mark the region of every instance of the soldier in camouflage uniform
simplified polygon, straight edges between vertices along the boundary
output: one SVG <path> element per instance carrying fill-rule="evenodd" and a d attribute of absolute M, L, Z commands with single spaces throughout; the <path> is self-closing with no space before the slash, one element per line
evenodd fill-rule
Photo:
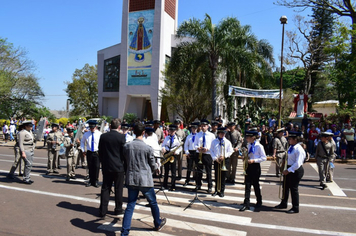
<path fill-rule="evenodd" d="M 62 133 L 59 129 L 58 130 L 59 126 L 57 123 L 53 123 L 52 126 L 52 130 L 48 135 L 47 139 L 48 155 L 48 160 L 47 173 L 45 174 L 56 173 L 60 173 L 57 171 L 58 165 L 58 155 L 60 148 L 60 146 L 63 142 L 63 137 Z"/>

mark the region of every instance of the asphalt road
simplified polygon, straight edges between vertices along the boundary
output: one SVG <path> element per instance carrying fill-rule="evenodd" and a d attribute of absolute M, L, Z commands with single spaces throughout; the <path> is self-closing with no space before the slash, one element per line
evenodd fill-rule
<path fill-rule="evenodd" d="M 213 197 L 205 191 L 207 187 L 205 182 L 197 197 L 212 209 L 206 208 L 201 202 L 195 202 L 190 209 L 183 210 L 195 198 L 194 185 L 183 187 L 184 179 L 178 181 L 176 192 L 158 192 L 157 194 L 161 215 L 167 218 L 167 226 L 160 232 L 152 231 L 153 224 L 150 209 L 145 206 L 145 200 L 141 199 L 136 207 L 132 223 L 131 235 L 282 235 L 356 235 L 356 162 L 336 163 L 334 183 L 330 183 L 328 189 L 320 190 L 315 163 L 308 163 L 304 165 L 305 173 L 300 186 L 300 213 L 289 215 L 283 210 L 276 210 L 272 207 L 278 204 L 279 179 L 274 176 L 274 163 L 269 161 L 262 163 L 262 172 L 261 181 L 263 201 L 263 207 L 257 210 L 253 208 L 249 211 L 239 212 L 244 196 L 244 190 L 241 161 L 239 163 L 236 185 L 227 185 L 224 198 Z M 21 177 L 10 180 L 5 177 L 14 161 L 13 149 L 8 146 L 0 146 L 0 235 L 34 235 L 38 236 L 59 235 L 120 235 L 122 217 L 113 216 L 114 202 L 110 201 L 109 214 L 103 221 L 97 217 L 100 200 L 100 188 L 86 187 L 84 179 L 85 170 L 81 168 L 77 169 L 77 180 L 65 181 L 66 165 L 65 160 L 61 160 L 61 167 L 60 174 L 46 175 L 47 149 L 36 149 L 31 179 L 35 182 L 31 185 L 21 184 Z M 128 193 L 124 191 L 124 201 Z M 251 203 L 255 202 L 253 193 Z M 158 188 L 159 180 L 155 179 Z M 164 194 L 168 196 L 169 204 Z"/>

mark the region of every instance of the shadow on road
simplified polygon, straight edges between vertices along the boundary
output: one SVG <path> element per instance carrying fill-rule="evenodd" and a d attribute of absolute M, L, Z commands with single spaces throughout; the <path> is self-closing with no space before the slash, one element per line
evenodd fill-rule
<path fill-rule="evenodd" d="M 88 231 L 93 233 L 106 235 L 109 236 L 114 236 L 116 232 L 112 232 L 104 231 L 98 228 L 98 227 L 104 225 L 99 221 L 103 220 L 97 217 L 99 212 L 98 208 L 80 204 L 75 204 L 65 201 L 63 201 L 59 203 L 58 202 L 57 206 L 65 209 L 80 212 L 84 212 L 96 218 L 95 220 L 87 221 L 82 220 L 84 219 L 76 218 L 72 219 L 69 221 L 73 224 L 72 225 L 77 227 Z M 111 225 L 115 225 L 118 221 L 120 219 L 116 218 L 111 218 L 107 217 L 107 219 L 112 219 Z"/>

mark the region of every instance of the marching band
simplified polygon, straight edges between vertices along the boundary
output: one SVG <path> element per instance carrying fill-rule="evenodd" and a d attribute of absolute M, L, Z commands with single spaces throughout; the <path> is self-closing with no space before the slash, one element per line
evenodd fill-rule
<path fill-rule="evenodd" d="M 161 188 L 176 192 L 176 181 L 181 178 L 181 163 L 186 159 L 186 176 L 183 188 L 195 181 L 195 191 L 201 190 L 203 186 L 202 178 L 204 174 L 207 182 L 207 193 L 223 198 L 225 194 L 226 183 L 235 184 L 236 169 L 239 157 L 244 158 L 242 163 L 245 189 L 245 198 L 240 211 L 250 210 L 250 203 L 251 187 L 253 186 L 256 199 L 255 209 L 262 206 L 262 196 L 259 181 L 261 174 L 261 168 L 260 163 L 267 159 L 264 147 L 259 141 L 260 134 L 256 129 L 248 127 L 243 136 L 234 122 L 229 122 L 226 127 L 217 122 L 211 123 L 205 119 L 191 123 L 189 133 L 182 129 L 180 119 L 168 126 L 168 135 L 160 128 L 161 122 L 157 120 L 145 123 L 145 134 L 142 139 L 146 145 L 150 146 L 158 169 L 164 169 L 164 173 L 155 173 L 153 177 L 159 177 L 163 174 L 164 178 Z M 98 180 L 100 164 L 100 159 L 98 147 L 102 133 L 98 130 L 96 121 L 90 121 L 86 128 L 84 124 L 79 125 L 77 130 L 79 133 L 73 134 L 73 128 L 68 127 L 67 134 L 63 136 L 56 123 L 52 124 L 52 130 L 47 137 L 48 151 L 48 174 L 57 173 L 58 150 L 62 143 L 66 149 L 67 167 L 67 182 L 75 178 L 75 168 L 79 161 L 80 154 L 87 159 L 88 181 L 85 186 L 100 187 Z M 281 203 L 274 208 L 283 209 L 287 207 L 288 195 L 290 190 L 293 206 L 287 213 L 299 213 L 299 201 L 298 186 L 304 172 L 302 164 L 305 159 L 305 152 L 297 137 L 302 134 L 290 131 L 287 140 L 284 136 L 284 128 L 276 130 L 271 156 L 275 159 L 277 178 L 281 173 L 281 186 L 283 195 Z M 324 163 L 333 152 L 333 144 L 326 139 L 331 134 L 324 133 L 316 151 L 320 173 L 320 185 L 325 188 L 325 179 L 329 171 Z M 118 131 L 122 134 L 126 143 L 132 142 L 137 137 L 131 131 L 132 127 L 128 124 L 123 123 Z M 12 176 L 14 171 L 10 171 L 8 177 Z M 170 184 L 167 182 L 170 176 Z M 83 165 L 87 162 L 82 160 Z"/>

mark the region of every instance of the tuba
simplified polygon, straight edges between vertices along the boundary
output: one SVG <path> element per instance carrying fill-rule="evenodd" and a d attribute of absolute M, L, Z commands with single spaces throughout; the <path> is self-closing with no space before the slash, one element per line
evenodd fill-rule
<path fill-rule="evenodd" d="M 182 142 L 181 141 L 180 145 L 179 145 L 176 147 L 172 149 L 168 152 L 163 155 L 163 159 L 161 163 L 161 165 L 163 165 L 167 163 L 168 161 L 172 163 L 174 162 L 174 154 L 176 150 L 182 146 L 183 146 L 184 143 Z"/>

